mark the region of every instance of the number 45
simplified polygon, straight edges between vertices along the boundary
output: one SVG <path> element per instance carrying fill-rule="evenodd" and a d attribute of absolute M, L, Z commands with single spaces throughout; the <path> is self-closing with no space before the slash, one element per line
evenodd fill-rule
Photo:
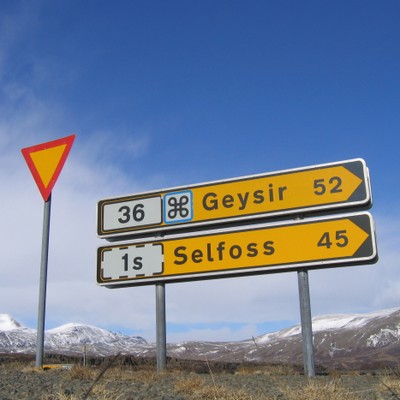
<path fill-rule="evenodd" d="M 334 235 L 336 241 L 334 244 L 332 239 L 331 238 L 331 233 L 329 232 L 324 232 L 322 236 L 318 242 L 318 247 L 325 247 L 329 249 L 330 248 L 334 245 L 338 247 L 344 247 L 348 245 L 349 241 L 349 240 L 346 234 L 348 232 L 345 230 L 337 230 Z"/>

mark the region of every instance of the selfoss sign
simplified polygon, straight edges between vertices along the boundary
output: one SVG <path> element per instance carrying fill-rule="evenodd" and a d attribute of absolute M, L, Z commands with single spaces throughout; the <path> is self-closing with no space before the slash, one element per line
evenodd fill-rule
<path fill-rule="evenodd" d="M 284 215 L 342 208 L 361 207 L 368 208 L 371 204 L 371 195 L 368 171 L 364 161 L 360 159 L 346 161 L 303 168 L 237 178 L 194 185 L 107 199 L 99 201 L 97 206 L 98 224 L 97 232 L 99 236 L 111 240 L 123 239 L 142 235 L 150 235 L 155 232 L 163 232 L 181 229 L 191 230 L 197 227 L 221 224 L 232 224 L 242 221 Z"/>
<path fill-rule="evenodd" d="M 333 217 L 316 218 L 295 222 L 252 226 L 247 228 L 226 230 L 222 232 L 183 236 L 183 237 L 122 245 L 107 246 L 98 248 L 97 283 L 111 288 L 114 287 L 153 284 L 158 281 L 169 282 L 263 273 L 291 270 L 301 267 L 317 268 L 375 262 L 377 255 L 373 222 L 370 213 L 359 213 Z"/>

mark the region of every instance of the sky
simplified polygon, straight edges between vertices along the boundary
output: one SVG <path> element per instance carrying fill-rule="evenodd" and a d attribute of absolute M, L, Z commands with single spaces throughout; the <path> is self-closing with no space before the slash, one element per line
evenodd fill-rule
<path fill-rule="evenodd" d="M 155 286 L 109 289 L 96 285 L 96 249 L 107 242 L 96 235 L 96 205 L 99 200 L 111 197 L 363 157 L 369 167 L 374 204 L 371 211 L 376 224 L 379 258 L 378 264 L 310 271 L 309 276 L 312 315 L 363 313 L 400 306 L 400 202 L 399 168 L 400 128 L 400 1 L 253 0 L 186 1 L 182 0 L 113 1 L 97 0 L 3 0 L 0 5 L 0 222 L 0 313 L 9 314 L 26 326 L 36 329 L 43 216 L 43 200 L 21 153 L 20 149 L 75 134 L 76 139 L 52 194 L 46 321 L 47 330 L 71 322 L 89 324 L 155 341 Z M 166 285 L 167 341 L 209 340 L 214 341 L 243 340 L 299 323 L 300 319 L 297 272 L 284 273 L 170 284 Z"/>

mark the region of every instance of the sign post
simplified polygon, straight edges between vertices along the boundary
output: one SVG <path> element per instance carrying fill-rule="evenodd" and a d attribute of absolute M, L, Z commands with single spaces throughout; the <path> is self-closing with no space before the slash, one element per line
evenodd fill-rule
<path fill-rule="evenodd" d="M 38 309 L 37 338 L 36 361 L 36 366 L 40 368 L 43 364 L 44 344 L 45 318 L 46 301 L 47 283 L 48 255 L 50 226 L 51 202 L 51 194 L 48 199 L 44 204 L 43 230 L 42 239 L 41 261 L 40 270 L 39 297 Z"/>
<path fill-rule="evenodd" d="M 165 284 L 160 282 L 155 285 L 156 289 L 156 342 L 157 352 L 156 356 L 157 366 L 157 370 L 160 372 L 166 369 L 166 313 L 165 290 Z"/>
<path fill-rule="evenodd" d="M 51 204 L 51 193 L 69 153 L 76 135 L 72 135 L 65 138 L 22 149 L 21 151 L 24 157 L 44 200 L 44 210 L 41 257 L 39 290 L 38 313 L 37 336 L 36 367 L 43 367 L 44 343 L 47 280 L 49 242 L 50 226 Z"/>
<path fill-rule="evenodd" d="M 306 268 L 297 270 L 298 280 L 300 304 L 301 326 L 303 341 L 304 367 L 305 373 L 310 377 L 315 377 L 314 355 L 313 340 L 312 328 L 311 305 L 309 288 L 308 272 Z"/>

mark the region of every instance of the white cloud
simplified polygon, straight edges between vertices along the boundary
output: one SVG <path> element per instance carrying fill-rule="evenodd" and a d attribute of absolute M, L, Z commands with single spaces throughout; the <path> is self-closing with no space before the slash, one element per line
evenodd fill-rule
<path fill-rule="evenodd" d="M 237 329 L 227 324 L 227 326 L 212 328 L 190 328 L 182 332 L 173 332 L 168 335 L 167 340 L 171 343 L 177 343 L 191 341 L 199 341 L 197 340 L 214 342 L 218 341 L 221 342 L 227 341 L 227 337 L 231 341 L 239 341 L 244 339 L 242 338 L 251 339 L 257 327 L 253 324 L 246 324 Z"/>
<path fill-rule="evenodd" d="M 189 323 L 202 322 L 216 323 L 222 320 L 234 323 L 256 323 L 270 320 L 281 319 L 282 313 L 289 313 L 293 315 L 299 310 L 293 303 L 297 298 L 297 279 L 295 273 L 264 275 L 257 276 L 183 283 L 167 285 L 166 290 L 168 313 L 171 322 L 185 321 Z"/>

